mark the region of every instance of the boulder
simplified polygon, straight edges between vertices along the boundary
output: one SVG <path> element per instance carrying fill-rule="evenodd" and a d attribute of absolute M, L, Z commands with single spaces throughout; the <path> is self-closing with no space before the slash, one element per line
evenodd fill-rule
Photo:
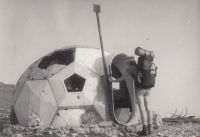
<path fill-rule="evenodd" d="M 162 120 L 161 115 L 154 111 L 152 111 L 153 125 L 155 129 L 156 127 L 156 129 L 163 125 L 162 122 Z"/>

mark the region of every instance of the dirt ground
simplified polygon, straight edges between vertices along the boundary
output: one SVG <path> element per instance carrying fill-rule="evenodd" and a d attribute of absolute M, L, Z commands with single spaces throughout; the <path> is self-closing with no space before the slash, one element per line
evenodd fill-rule
<path fill-rule="evenodd" d="M 148 137 L 164 136 L 162 137 L 200 137 L 200 123 L 191 123 L 193 122 L 185 123 L 171 123 L 163 122 L 163 124 L 160 128 L 156 129 L 154 129 L 152 134 Z"/>

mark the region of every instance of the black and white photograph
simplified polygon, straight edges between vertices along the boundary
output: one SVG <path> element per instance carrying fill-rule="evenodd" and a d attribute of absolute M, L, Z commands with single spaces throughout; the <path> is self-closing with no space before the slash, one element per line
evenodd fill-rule
<path fill-rule="evenodd" d="M 157 137 L 200 137 L 200 37 L 200 0 L 194 0 L 71 0 L 0 0 L 0 137 L 138 137 L 142 136 Z"/>

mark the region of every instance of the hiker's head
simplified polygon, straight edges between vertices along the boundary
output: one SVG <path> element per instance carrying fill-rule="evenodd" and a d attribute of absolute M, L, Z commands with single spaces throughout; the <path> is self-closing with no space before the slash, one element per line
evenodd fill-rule
<path fill-rule="evenodd" d="M 135 65 L 136 63 L 135 58 L 133 56 L 129 56 L 126 60 L 127 65 Z"/>

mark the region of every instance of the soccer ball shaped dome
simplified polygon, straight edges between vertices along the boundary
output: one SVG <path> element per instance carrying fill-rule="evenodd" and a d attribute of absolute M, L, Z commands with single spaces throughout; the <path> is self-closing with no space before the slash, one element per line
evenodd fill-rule
<path fill-rule="evenodd" d="M 64 126 L 70 124 L 93 124 L 98 123 L 101 121 L 110 120 L 108 105 L 108 100 L 105 92 L 104 81 L 104 73 L 102 57 L 101 50 L 95 48 L 84 46 L 70 46 L 55 51 L 41 58 L 28 67 L 28 68 L 21 76 L 18 81 L 17 86 L 14 92 L 12 100 L 12 113 L 16 118 L 18 123 L 22 125 L 28 125 L 28 121 L 31 114 L 37 114 L 42 122 L 44 126 L 55 125 Z M 104 55 L 110 55 L 105 52 Z"/>

